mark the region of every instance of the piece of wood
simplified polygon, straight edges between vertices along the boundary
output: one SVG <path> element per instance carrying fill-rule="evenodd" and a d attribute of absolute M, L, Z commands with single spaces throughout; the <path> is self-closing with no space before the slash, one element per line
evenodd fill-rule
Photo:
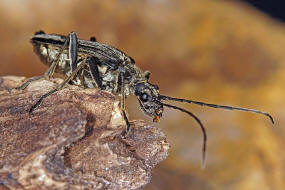
<path fill-rule="evenodd" d="M 13 90 L 9 93 L 8 89 L 19 86 L 26 79 L 22 77 L 10 77 L 0 77 L 0 189 L 23 189 L 27 190 L 44 189 L 54 190 L 73 189 L 140 189 L 150 182 L 153 167 L 166 158 L 168 154 L 169 145 L 164 134 L 157 128 L 146 124 L 142 121 L 132 121 L 130 133 L 124 138 L 120 136 L 126 126 L 119 108 L 119 103 L 115 96 L 107 92 L 95 89 L 83 89 L 79 87 L 70 85 L 46 98 L 31 116 L 28 111 L 41 95 L 52 89 L 62 80 L 55 78 L 51 81 L 43 80 L 32 82 L 26 89 L 21 91 Z"/>

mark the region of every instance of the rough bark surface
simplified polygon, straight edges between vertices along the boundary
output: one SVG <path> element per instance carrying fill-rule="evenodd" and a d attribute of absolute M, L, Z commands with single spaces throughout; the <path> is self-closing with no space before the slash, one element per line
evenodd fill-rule
<path fill-rule="evenodd" d="M 118 100 L 111 94 L 97 89 L 84 89 L 74 86 L 68 86 L 46 98 L 31 116 L 28 111 L 41 95 L 52 89 L 59 83 L 61 79 L 54 79 L 50 81 L 42 80 L 34 82 L 23 91 L 13 90 L 9 93 L 8 89 L 19 86 L 26 79 L 22 77 L 0 77 L 0 190 L 13 189 L 24 189 L 28 190 L 43 189 L 55 189 L 59 190 L 68 189 L 140 189 L 150 182 L 153 167 L 168 156 L 169 145 L 164 134 L 157 128 L 146 124 L 142 121 L 133 121 L 131 129 L 126 137 L 122 139 L 121 134 L 125 127 L 125 123 L 120 112 Z"/>

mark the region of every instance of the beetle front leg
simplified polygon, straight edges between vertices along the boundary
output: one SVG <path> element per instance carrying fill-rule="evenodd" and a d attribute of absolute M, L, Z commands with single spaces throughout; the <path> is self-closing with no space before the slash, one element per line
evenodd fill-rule
<path fill-rule="evenodd" d="M 122 112 L 123 112 L 123 116 L 126 123 L 127 128 L 126 129 L 123 133 L 122 135 L 125 137 L 128 133 L 130 129 L 130 124 L 128 118 L 126 114 L 125 101 L 126 97 L 125 96 L 124 78 L 122 74 L 119 74 L 120 85 L 121 89 L 121 99 L 120 103 Z"/>

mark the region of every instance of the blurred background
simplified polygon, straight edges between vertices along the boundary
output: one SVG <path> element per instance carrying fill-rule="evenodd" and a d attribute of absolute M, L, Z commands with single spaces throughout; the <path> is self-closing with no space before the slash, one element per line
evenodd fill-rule
<path fill-rule="evenodd" d="M 72 31 L 76 31 L 80 38 L 85 39 L 95 36 L 99 42 L 110 44 L 122 50 L 135 59 L 138 66 L 151 72 L 151 82 L 160 86 L 160 92 L 167 95 L 213 103 L 240 106 L 263 110 L 272 114 L 276 121 L 274 128 L 267 118 L 256 114 L 179 104 L 195 113 L 202 121 L 207 129 L 208 138 L 207 164 L 205 169 L 201 169 L 201 151 L 202 135 L 197 123 L 183 113 L 172 110 L 165 110 L 162 121 L 156 125 L 164 131 L 172 145 L 169 157 L 154 170 L 152 182 L 144 189 L 150 190 L 195 189 L 241 189 L 245 190 L 260 189 L 271 189 L 278 190 L 285 189 L 285 168 L 283 151 L 285 140 L 285 114 L 283 106 L 285 106 L 285 52 L 285 26 L 280 15 L 285 8 L 277 5 L 277 9 L 272 9 L 261 1 L 255 1 L 222 0 L 218 1 L 208 0 L 145 0 L 141 1 L 123 0 L 96 1 L 60 0 L 41 1 L 33 0 L 0 0 L 0 75 L 14 75 L 30 77 L 41 74 L 47 69 L 33 52 L 29 39 L 35 31 L 42 30 L 48 33 L 67 34 Z M 151 124 L 151 118 L 146 117 L 140 110 L 135 98 L 131 97 L 127 100 L 130 119 L 144 119 Z M 267 13 L 260 11 L 264 6 Z"/>

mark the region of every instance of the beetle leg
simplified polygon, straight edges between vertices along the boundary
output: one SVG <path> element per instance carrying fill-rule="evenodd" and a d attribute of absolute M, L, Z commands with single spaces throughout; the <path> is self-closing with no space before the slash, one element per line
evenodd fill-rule
<path fill-rule="evenodd" d="M 88 57 L 87 60 L 86 60 L 89 67 L 89 70 L 91 74 L 93 80 L 96 84 L 97 88 L 101 88 L 102 86 L 102 79 L 100 77 L 99 72 L 96 61 L 94 58 L 95 57 Z"/>
<path fill-rule="evenodd" d="M 78 48 L 78 40 L 77 36 L 75 32 L 71 32 L 69 35 L 69 49 L 68 47 L 69 51 L 69 58 L 71 62 L 72 73 L 76 68 L 77 66 Z"/>
<path fill-rule="evenodd" d="M 54 60 L 51 64 L 49 68 L 45 73 L 44 76 L 39 76 L 33 77 L 29 79 L 20 86 L 13 89 L 20 90 L 22 90 L 26 88 L 31 82 L 45 78 L 49 79 L 53 74 L 57 65 L 58 65 L 60 58 L 65 48 L 66 49 L 69 41 L 69 53 L 71 58 L 72 66 L 72 72 L 76 66 L 77 65 L 73 63 L 76 63 L 77 59 L 77 54 L 78 40 L 75 32 L 71 32 L 68 36 L 64 44 L 60 50 L 58 54 Z M 12 89 L 8 90 L 11 91 Z"/>
<path fill-rule="evenodd" d="M 97 41 L 96 37 L 92 36 L 90 37 L 90 41 L 97 42 Z"/>
<path fill-rule="evenodd" d="M 120 94 L 121 92 L 121 99 L 120 103 L 122 112 L 123 112 L 123 116 L 126 123 L 127 128 L 126 129 L 123 133 L 122 135 L 125 137 L 129 131 L 130 129 L 130 124 L 128 120 L 128 118 L 126 114 L 125 101 L 126 97 L 125 96 L 124 81 L 124 78 L 122 74 L 119 75 L 119 77 L 121 90 Z"/>
<path fill-rule="evenodd" d="M 69 59 L 70 57 L 72 71 L 74 71 L 77 65 L 78 46 L 78 40 L 77 36 L 75 32 L 71 32 L 66 39 L 64 44 L 60 50 L 58 54 L 50 66 L 48 70 L 45 74 L 45 76 L 49 78 L 50 77 L 52 76 L 54 72 L 56 67 L 58 64 L 60 60 L 60 57 L 65 49 L 66 49 L 69 43 L 69 48 L 68 46 L 69 52 Z"/>
<path fill-rule="evenodd" d="M 13 88 L 19 91 L 25 89 L 31 82 L 42 79 L 43 78 L 45 77 L 43 76 L 37 76 L 33 77 L 29 79 L 20 86 L 15 88 Z M 12 89 L 8 90 L 11 91 Z"/>
<path fill-rule="evenodd" d="M 69 81 L 73 79 L 78 72 L 86 65 L 86 59 L 85 59 L 79 63 L 78 62 L 78 66 L 75 69 L 71 74 L 70 76 L 69 76 L 61 83 L 54 89 L 41 96 L 37 102 L 30 108 L 29 113 L 32 114 L 32 113 L 41 103 L 46 97 L 63 88 Z"/>
<path fill-rule="evenodd" d="M 65 49 L 66 49 L 70 40 L 69 41 L 70 35 L 71 34 L 69 34 L 65 41 L 64 45 L 61 48 L 59 52 L 56 57 L 50 65 L 49 69 L 45 72 L 44 76 L 49 79 L 54 73 L 55 69 L 58 64 L 60 60 L 60 57 Z"/>

